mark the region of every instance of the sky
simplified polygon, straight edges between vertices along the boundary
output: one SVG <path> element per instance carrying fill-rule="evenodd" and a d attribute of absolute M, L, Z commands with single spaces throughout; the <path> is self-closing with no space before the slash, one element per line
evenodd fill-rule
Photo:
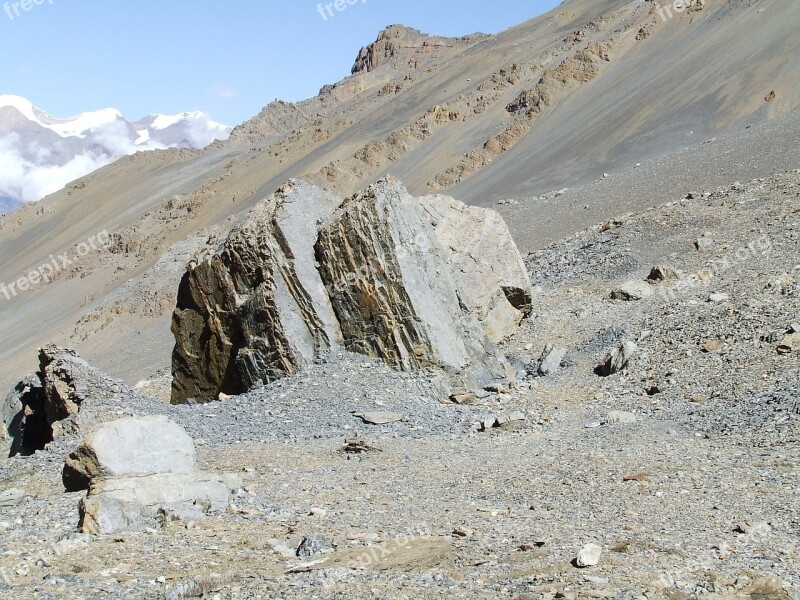
<path fill-rule="evenodd" d="M 185 111 L 203 111 L 215 120 L 233 126 L 257 114 L 263 106 L 276 99 L 296 101 L 315 96 L 324 84 L 335 82 L 347 76 L 360 48 L 373 41 L 386 25 L 400 23 L 435 35 L 460 36 L 475 32 L 496 33 L 543 13 L 559 4 L 559 0 L 339 0 L 340 12 L 331 1 L 301 0 L 20 0 L 0 1 L 0 94 L 21 95 L 59 119 L 108 107 L 117 108 L 131 121 L 152 113 L 173 114 Z"/>

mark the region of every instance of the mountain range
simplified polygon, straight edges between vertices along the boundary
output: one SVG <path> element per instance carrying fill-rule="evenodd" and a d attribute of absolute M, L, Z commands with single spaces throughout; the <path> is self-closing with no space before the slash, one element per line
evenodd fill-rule
<path fill-rule="evenodd" d="M 0 212 L 4 212 L 27 202 L 35 201 L 64 187 L 64 185 L 122 157 L 139 151 L 172 148 L 201 148 L 218 139 L 226 139 L 231 131 L 230 127 L 211 121 L 203 112 L 186 112 L 176 115 L 151 114 L 135 122 L 128 121 L 116 108 L 83 113 L 66 119 L 57 119 L 20 96 L 0 95 Z"/>

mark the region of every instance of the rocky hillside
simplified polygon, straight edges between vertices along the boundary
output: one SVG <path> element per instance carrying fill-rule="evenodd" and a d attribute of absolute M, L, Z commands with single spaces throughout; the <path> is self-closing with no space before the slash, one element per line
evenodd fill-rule
<path fill-rule="evenodd" d="M 663 189 L 654 195 L 646 184 L 635 197 L 571 198 L 568 218 L 559 199 L 509 222 L 512 231 L 525 231 L 516 243 L 529 248 L 549 239 L 554 226 L 564 235 L 621 211 L 622 204 L 664 203 L 667 190 L 683 187 L 689 171 L 663 171 L 658 165 L 709 140 L 735 140 L 760 132 L 761 148 L 742 162 L 745 175 L 730 171 L 729 178 L 754 177 L 795 166 L 791 149 L 798 128 L 793 116 L 799 97 L 797 3 L 791 0 L 749 1 L 710 0 L 667 16 L 655 2 L 636 0 L 568 0 L 550 13 L 494 36 L 472 35 L 456 39 L 434 37 L 393 25 L 357 54 L 353 75 L 323 88 L 317 97 L 297 104 L 276 102 L 236 129 L 230 139 L 203 150 L 159 151 L 125 158 L 32 205 L 0 218 L 0 283 L 15 287 L 0 296 L 0 331 L 7 342 L 1 350 L 0 380 L 11 386 L 20 373 L 32 371 L 36 346 L 52 341 L 76 346 L 82 353 L 131 383 L 168 366 L 171 352 L 170 317 L 183 267 L 195 253 L 225 237 L 235 222 L 291 178 L 299 177 L 344 198 L 390 172 L 401 179 L 413 195 L 444 191 L 467 203 L 488 206 L 500 200 L 530 198 L 568 187 L 574 189 L 639 168 L 643 178 L 651 171 Z M 50 276 L 29 283 L 29 274 L 63 254 L 70 262 Z M 113 239 L 112 245 L 74 258 L 89 239 L 106 231 Z M 747 38 L 747 48 L 733 41 Z"/>
<path fill-rule="evenodd" d="M 616 216 L 525 256 L 533 291 L 531 313 L 519 331 L 498 346 L 517 369 L 514 386 L 489 388 L 467 397 L 444 398 L 428 372 L 392 370 L 379 360 L 339 350 L 295 374 L 211 404 L 170 405 L 152 396 L 169 394 L 170 377 L 153 378 L 134 389 L 98 371 L 71 352 L 48 346 L 39 354 L 40 372 L 9 395 L 58 427 L 49 449 L 0 462 L 1 591 L 13 597 L 250 598 L 352 598 L 376 595 L 389 598 L 709 598 L 791 600 L 800 584 L 798 445 L 800 441 L 800 305 L 797 282 L 800 271 L 800 168 L 770 176 L 677 194 L 659 206 Z M 150 449 L 152 460 L 142 464 L 142 446 Z M 75 472 L 89 482 L 73 485 Z"/>

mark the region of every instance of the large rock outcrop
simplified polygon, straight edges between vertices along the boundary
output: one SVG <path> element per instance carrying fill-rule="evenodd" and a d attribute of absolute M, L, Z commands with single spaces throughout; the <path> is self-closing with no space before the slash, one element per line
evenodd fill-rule
<path fill-rule="evenodd" d="M 338 344 L 350 351 L 376 357 L 400 369 L 443 368 L 453 386 L 475 388 L 507 379 L 512 373 L 493 343 L 513 333 L 531 306 L 530 283 L 523 262 L 502 219 L 494 211 L 467 206 L 443 195 L 413 198 L 399 182 L 388 177 L 342 203 L 330 194 L 295 180 L 253 211 L 247 220 L 218 249 L 191 265 L 182 281 L 173 322 L 176 344 L 173 356 L 173 403 L 214 400 L 221 393 L 240 394 L 259 382 L 268 382 L 294 373 Z"/>
<path fill-rule="evenodd" d="M 345 347 L 351 351 L 383 359 L 388 364 L 406 370 L 434 367 L 443 368 L 459 386 L 472 388 L 506 378 L 507 374 L 479 320 L 469 286 L 492 284 L 469 280 L 477 270 L 474 261 L 468 273 L 456 273 L 452 258 L 459 246 L 443 248 L 438 238 L 456 240 L 460 221 L 441 218 L 453 209 L 449 201 L 433 197 L 421 201 L 414 198 L 397 182 L 384 180 L 346 201 L 342 208 L 321 229 L 316 248 L 320 270 L 341 327 Z M 437 234 L 437 229 L 449 230 Z"/>
<path fill-rule="evenodd" d="M 351 70 L 352 75 L 371 72 L 385 65 L 398 69 L 420 69 L 461 49 L 489 37 L 484 34 L 477 33 L 459 38 L 451 38 L 430 36 L 419 31 L 396 23 L 381 31 L 375 41 L 361 49 Z"/>
<path fill-rule="evenodd" d="M 237 394 L 245 391 L 258 382 L 269 382 L 297 372 L 303 365 L 329 350 L 339 337 L 336 321 L 315 265 L 313 249 L 318 221 L 326 219 L 341 204 L 339 199 L 304 182 L 294 180 L 254 209 L 243 224 L 233 232 L 216 252 L 201 259 L 187 271 L 180 285 L 172 326 L 176 341 L 172 364 L 173 377 L 172 403 L 181 403 L 192 397 L 199 402 L 216 399 L 219 393 Z"/>
<path fill-rule="evenodd" d="M 469 206 L 443 194 L 419 198 L 421 208 L 431 226 L 436 243 L 444 251 L 460 292 L 460 298 L 468 310 L 475 313 L 491 342 L 498 342 L 516 331 L 522 319 L 531 312 L 531 285 L 525 265 L 502 217 L 495 211 Z"/>

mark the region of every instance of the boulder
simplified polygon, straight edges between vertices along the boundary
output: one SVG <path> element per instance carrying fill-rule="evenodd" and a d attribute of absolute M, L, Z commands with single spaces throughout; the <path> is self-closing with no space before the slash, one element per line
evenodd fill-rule
<path fill-rule="evenodd" d="M 160 526 L 172 514 L 184 519 L 198 519 L 210 513 L 222 511 L 228 506 L 231 492 L 241 485 L 236 475 L 196 472 L 186 474 L 164 473 L 135 477 L 117 477 L 94 480 L 86 498 L 81 500 L 79 506 L 80 517 L 79 528 L 85 534 L 106 534 L 144 530 Z"/>
<path fill-rule="evenodd" d="M 321 228 L 315 248 L 321 276 L 328 289 L 332 306 L 340 324 L 344 344 L 347 350 L 377 358 L 398 369 L 411 370 L 430 367 L 443 369 L 451 378 L 451 385 L 472 389 L 512 376 L 505 368 L 481 323 L 472 299 L 495 296 L 488 292 L 467 291 L 464 284 L 477 285 L 469 266 L 461 265 L 466 272 L 457 274 L 451 265 L 454 249 L 439 246 L 437 227 L 450 227 L 432 214 L 433 196 L 422 202 L 414 198 L 396 180 L 386 179 L 349 199 Z M 448 202 L 442 204 L 436 214 L 452 214 L 453 206 Z M 517 263 L 519 252 L 509 258 Z"/>
<path fill-rule="evenodd" d="M 576 566 L 580 568 L 595 566 L 599 563 L 602 553 L 602 549 L 598 544 L 590 543 L 580 550 L 575 560 Z"/>
<path fill-rule="evenodd" d="M 176 342 L 172 362 L 173 381 L 171 403 L 182 403 L 193 397 L 198 403 L 216 400 L 220 394 L 235 395 L 246 391 L 259 382 L 269 382 L 294 373 L 335 346 L 339 334 L 337 324 L 316 267 L 313 246 L 316 239 L 318 222 L 328 217 L 341 202 L 338 198 L 301 181 L 293 180 L 269 199 L 253 209 L 244 222 L 212 253 L 191 266 L 182 279 L 171 326 Z"/>
<path fill-rule="evenodd" d="M 611 425 L 622 424 L 636 424 L 637 419 L 635 414 L 627 411 L 613 410 L 608 413 L 606 419 L 606 423 Z"/>
<path fill-rule="evenodd" d="M 496 343 L 515 332 L 523 318 L 530 313 L 532 306 L 531 285 L 526 267 L 511 235 L 502 217 L 494 211 L 482 208 L 468 206 L 452 198 L 442 195 L 423 196 L 418 200 L 424 215 L 432 227 L 433 238 L 437 245 L 443 249 L 460 291 L 460 298 L 468 310 L 476 315 L 489 339 Z"/>
<path fill-rule="evenodd" d="M 220 246 L 191 264 L 180 285 L 172 327 L 176 341 L 172 364 L 172 403 L 210 401 L 288 376 L 337 347 L 378 358 L 402 370 L 437 368 L 447 373 L 447 386 L 474 389 L 514 376 L 494 342 L 512 334 L 531 307 L 531 287 L 523 262 L 504 223 L 494 211 L 469 207 L 444 196 L 411 197 L 400 183 L 389 177 L 343 203 L 327 192 L 294 180 L 256 208 Z"/>
<path fill-rule="evenodd" d="M 681 278 L 681 273 L 676 269 L 667 265 L 660 265 L 652 268 L 646 280 L 646 281 L 654 283 L 670 280 L 677 280 Z"/>
<path fill-rule="evenodd" d="M 40 375 L 45 397 L 45 411 L 50 424 L 73 417 L 79 412 L 80 406 L 89 394 L 89 382 L 84 375 L 89 368 L 88 363 L 78 356 L 74 350 L 49 345 L 40 349 Z"/>
<path fill-rule="evenodd" d="M 66 459 L 62 474 L 63 485 L 69 492 L 87 489 L 95 478 L 150 473 L 189 473 L 195 470 L 195 451 L 193 441 L 181 426 L 162 416 L 145 417 L 126 418 L 104 424 L 98 429 L 90 433 Z"/>
<path fill-rule="evenodd" d="M 0 415 L 11 443 L 10 455 L 31 454 L 44 448 L 55 439 L 65 436 L 76 437 L 116 418 L 132 404 L 142 407 L 151 406 L 154 412 L 164 407 L 158 399 L 139 396 L 122 382 L 114 379 L 91 367 L 71 349 L 48 345 L 39 350 L 40 369 L 35 375 L 31 375 L 20 381 L 8 395 L 0 408 Z"/>

